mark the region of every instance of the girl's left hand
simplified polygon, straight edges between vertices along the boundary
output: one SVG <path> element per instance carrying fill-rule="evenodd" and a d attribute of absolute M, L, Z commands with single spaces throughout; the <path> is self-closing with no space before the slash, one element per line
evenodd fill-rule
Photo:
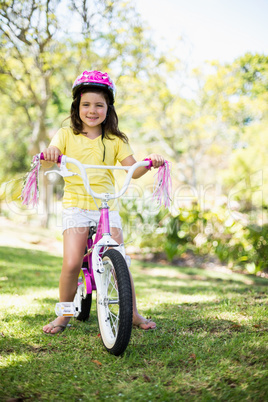
<path fill-rule="evenodd" d="M 161 155 L 155 154 L 150 154 L 147 158 L 152 160 L 153 168 L 158 168 L 163 165 L 165 160 Z"/>

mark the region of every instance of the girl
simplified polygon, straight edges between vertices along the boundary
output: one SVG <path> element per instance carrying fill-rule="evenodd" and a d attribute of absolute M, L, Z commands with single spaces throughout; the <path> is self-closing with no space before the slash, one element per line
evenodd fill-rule
<path fill-rule="evenodd" d="M 129 145 L 127 136 L 118 129 L 118 118 L 114 106 L 115 87 L 108 74 L 96 71 L 84 71 L 75 81 L 72 88 L 73 100 L 71 107 L 71 128 L 61 128 L 56 134 L 48 148 L 43 151 L 45 161 L 57 162 L 59 154 L 64 154 L 70 157 L 78 159 L 82 164 L 115 165 L 118 160 L 123 166 L 133 165 L 136 161 Z M 60 302 L 73 301 L 88 234 L 89 227 L 93 222 L 97 222 L 100 215 L 92 198 L 86 191 L 81 180 L 78 176 L 65 177 L 65 184 L 63 202 L 63 262 L 59 285 Z M 90 183 L 93 190 L 100 193 L 105 192 L 113 193 L 115 180 L 113 173 L 108 170 L 96 170 L 90 179 Z M 145 330 L 156 329 L 156 323 L 146 319 L 138 313 L 133 280 L 130 273 L 133 298 L 133 325 Z M 119 213 L 115 209 L 117 205 L 111 205 L 110 210 L 110 223 L 112 236 L 119 244 L 123 243 L 122 230 Z M 43 331 L 48 334 L 55 334 L 63 331 L 66 327 L 70 318 L 62 317 L 57 317 L 54 321 L 44 326 Z M 161 155 L 151 154 L 147 157 L 152 160 L 154 169 L 159 167 L 164 163 L 164 159 Z M 137 179 L 149 171 L 144 167 L 140 167 L 135 171 L 133 178 Z"/>

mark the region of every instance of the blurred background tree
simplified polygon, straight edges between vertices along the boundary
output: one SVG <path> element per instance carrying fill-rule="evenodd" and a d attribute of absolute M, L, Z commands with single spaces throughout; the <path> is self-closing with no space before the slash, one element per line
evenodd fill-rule
<path fill-rule="evenodd" d="M 68 116 L 72 84 L 76 76 L 86 69 L 92 68 L 110 72 L 116 81 L 123 75 L 128 75 L 130 79 L 143 71 L 149 71 L 149 65 L 157 63 L 152 55 L 154 49 L 145 38 L 139 16 L 130 2 L 94 0 L 93 2 L 85 1 L 72 1 L 34 0 L 30 1 L 16 0 L 1 3 L 0 16 L 1 23 L 0 86 L 4 106 L 0 112 L 0 119 L 2 126 L 3 145 L 1 151 L 7 162 L 0 167 L 0 176 L 3 181 L 17 172 L 25 171 L 31 155 L 38 153 L 49 143 L 49 138 L 61 124 L 62 118 Z M 46 211 L 49 203 L 47 194 L 43 191 Z M 47 222 L 49 215 L 45 214 L 43 221 Z"/>

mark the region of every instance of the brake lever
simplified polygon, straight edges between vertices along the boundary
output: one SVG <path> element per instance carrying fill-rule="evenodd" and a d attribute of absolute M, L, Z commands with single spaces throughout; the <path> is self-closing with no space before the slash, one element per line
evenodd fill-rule
<path fill-rule="evenodd" d="M 52 173 L 54 173 L 58 174 L 63 177 L 67 177 L 80 175 L 77 173 L 72 172 L 67 169 L 66 165 L 61 165 L 60 170 L 50 170 L 46 172 L 45 171 L 45 175 Z"/>
<path fill-rule="evenodd" d="M 55 173 L 63 177 L 68 177 L 80 175 L 77 173 L 72 172 L 67 169 L 66 164 L 65 157 L 64 155 L 60 155 L 58 159 L 58 163 L 60 163 L 60 170 L 50 170 L 44 173 L 46 175 L 51 173 Z M 44 156 L 42 152 L 40 155 L 40 159 L 43 160 L 44 160 Z"/>

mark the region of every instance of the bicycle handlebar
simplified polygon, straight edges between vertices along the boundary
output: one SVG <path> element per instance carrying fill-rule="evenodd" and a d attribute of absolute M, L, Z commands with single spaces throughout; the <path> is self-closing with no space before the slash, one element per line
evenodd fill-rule
<path fill-rule="evenodd" d="M 108 201 L 109 200 L 118 198 L 122 196 L 126 191 L 129 185 L 131 179 L 136 169 L 142 166 L 151 168 L 152 162 L 150 159 L 148 160 L 137 162 L 131 166 L 116 166 L 94 165 L 84 165 L 77 160 L 73 158 L 68 157 L 65 155 L 60 155 L 58 159 L 58 163 L 61 163 L 60 171 L 52 171 L 63 176 L 79 175 L 82 179 L 87 192 L 94 198 L 100 199 Z M 85 170 L 90 168 L 98 169 L 121 170 L 128 170 L 126 178 L 122 187 L 120 191 L 114 194 L 104 193 L 97 193 L 93 191 L 91 187 Z M 68 171 L 65 163 L 71 163 L 75 165 L 79 168 L 81 175 Z M 44 160 L 44 156 L 42 152 L 39 159 Z M 50 173 L 49 171 L 46 173 Z"/>
<path fill-rule="evenodd" d="M 40 160 L 45 160 L 43 152 L 41 152 L 40 155 Z M 61 159 L 63 155 L 59 155 L 57 162 L 57 163 L 61 163 Z"/>

